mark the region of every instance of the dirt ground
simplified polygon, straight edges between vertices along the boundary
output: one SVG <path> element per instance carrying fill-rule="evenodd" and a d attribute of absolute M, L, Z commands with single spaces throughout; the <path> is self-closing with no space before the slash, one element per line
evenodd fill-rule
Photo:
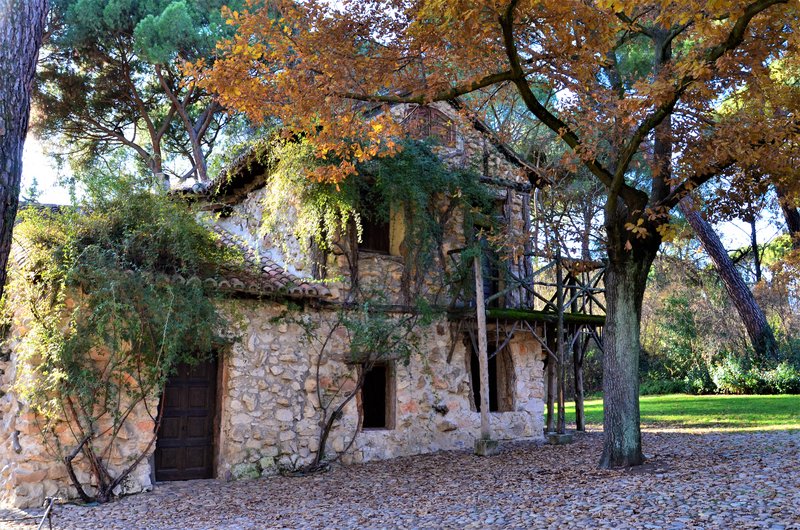
<path fill-rule="evenodd" d="M 57 505 L 54 510 L 53 527 L 57 529 L 241 529 L 292 528 L 641 528 L 800 529 L 800 433 L 776 432 L 733 434 L 657 431 L 650 429 L 643 434 L 648 463 L 634 471 L 607 471 L 596 469 L 603 436 L 597 431 L 579 436 L 573 445 L 556 447 L 522 442 L 504 444 L 501 455 L 482 459 L 467 452 L 446 452 L 336 468 L 326 473 L 300 478 L 279 477 L 229 483 L 206 481 L 164 483 L 149 493 L 129 497 L 101 506 Z M 24 512 L 0 509 L 0 519 L 23 516 Z M 5 523 L 5 528 L 31 528 L 29 523 Z"/>

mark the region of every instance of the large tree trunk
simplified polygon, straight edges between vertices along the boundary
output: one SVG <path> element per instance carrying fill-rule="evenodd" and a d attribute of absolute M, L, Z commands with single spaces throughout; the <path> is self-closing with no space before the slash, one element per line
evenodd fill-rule
<path fill-rule="evenodd" d="M 18 207 L 22 166 L 23 145 L 27 133 L 30 108 L 30 99 L 39 51 L 41 45 L 47 10 L 47 0 L 0 0 L 0 297 L 6 281 L 6 268 L 11 246 L 13 227 Z"/>
<path fill-rule="evenodd" d="M 606 320 L 603 336 L 603 350 L 604 446 L 600 466 L 605 468 L 634 466 L 643 463 L 640 427 L 639 390 L 640 326 L 642 303 L 649 271 L 660 245 L 658 234 L 652 234 L 645 239 L 636 239 L 625 227 L 628 217 L 625 211 L 610 212 L 606 209 L 606 231 L 608 238 L 608 255 L 609 261 L 605 276 Z"/>
<path fill-rule="evenodd" d="M 764 313 L 756 301 L 752 293 L 736 269 L 734 264 L 720 240 L 718 236 L 710 225 L 693 206 L 691 199 L 687 197 L 679 205 L 681 211 L 693 229 L 704 249 L 711 259 L 745 327 L 752 346 L 757 358 L 764 359 L 773 356 L 775 352 L 775 338 Z"/>
<path fill-rule="evenodd" d="M 639 396 L 640 316 L 646 281 L 652 258 L 632 255 L 625 259 L 610 263 L 605 278 L 607 313 L 604 334 L 603 383 L 604 409 L 604 448 L 600 466 L 605 468 L 634 466 L 643 463 L 640 428 Z"/>

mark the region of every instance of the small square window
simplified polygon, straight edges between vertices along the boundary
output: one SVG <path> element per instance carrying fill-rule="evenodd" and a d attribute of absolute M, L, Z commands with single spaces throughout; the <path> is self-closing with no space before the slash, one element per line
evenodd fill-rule
<path fill-rule="evenodd" d="M 394 429 L 394 373 L 391 365 L 387 363 L 380 363 L 373 366 L 364 376 L 364 380 L 361 390 L 361 411 L 363 415 L 362 428 L 367 429 Z"/>

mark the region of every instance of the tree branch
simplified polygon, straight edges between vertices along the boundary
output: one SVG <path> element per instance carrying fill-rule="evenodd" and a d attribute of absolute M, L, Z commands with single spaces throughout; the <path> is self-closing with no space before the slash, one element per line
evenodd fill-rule
<path fill-rule="evenodd" d="M 399 95 L 382 95 L 374 94 L 370 95 L 351 92 L 340 93 L 340 97 L 360 101 L 379 103 L 412 103 L 423 105 L 432 101 L 444 101 L 457 98 L 461 96 L 498 83 L 512 80 L 512 72 L 507 71 L 487 75 L 481 78 L 465 84 L 440 92 L 429 98 L 426 98 L 422 95 L 411 95 L 407 96 Z"/>
<path fill-rule="evenodd" d="M 503 33 L 504 44 L 513 75 L 512 81 L 516 85 L 525 104 L 532 113 L 549 128 L 560 136 L 574 152 L 580 155 L 581 142 L 578 136 L 568 125 L 553 114 L 540 103 L 531 89 L 526 79 L 514 40 L 513 31 L 513 17 L 518 1 L 512 0 L 509 4 L 505 12 L 500 18 L 500 23 Z M 605 185 L 611 189 L 614 185 L 614 175 L 596 159 L 588 160 L 582 160 L 585 166 Z M 619 195 L 630 206 L 646 203 L 646 195 L 640 191 L 623 183 L 617 186 L 614 195 Z"/>
<path fill-rule="evenodd" d="M 624 173 L 647 135 L 668 116 L 672 113 L 677 103 L 686 91 L 697 78 L 690 74 L 683 77 L 678 83 L 671 97 L 646 118 L 622 150 L 617 169 L 617 173 Z M 713 66 L 718 59 L 727 52 L 734 49 L 743 42 L 747 28 L 754 17 L 768 8 L 777 4 L 786 4 L 789 0 L 760 0 L 747 6 L 743 15 L 739 17 L 725 41 L 711 48 L 704 53 L 703 59 L 709 66 Z"/>
<path fill-rule="evenodd" d="M 688 178 L 673 188 L 671 192 L 654 206 L 657 209 L 662 207 L 670 210 L 678 204 L 681 200 L 692 192 L 696 188 L 704 184 L 734 165 L 735 162 L 732 158 L 726 161 L 715 165 L 706 172 L 701 174 L 696 174 Z"/>

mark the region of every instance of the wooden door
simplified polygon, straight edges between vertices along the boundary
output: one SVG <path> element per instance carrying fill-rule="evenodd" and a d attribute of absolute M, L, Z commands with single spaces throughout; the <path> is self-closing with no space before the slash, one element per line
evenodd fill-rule
<path fill-rule="evenodd" d="M 215 359 L 192 367 L 185 365 L 179 366 L 177 374 L 170 378 L 166 385 L 159 413 L 163 415 L 157 438 L 155 454 L 155 476 L 157 481 L 168 481 L 213 478 L 214 433 L 216 400 L 217 363 Z"/>

